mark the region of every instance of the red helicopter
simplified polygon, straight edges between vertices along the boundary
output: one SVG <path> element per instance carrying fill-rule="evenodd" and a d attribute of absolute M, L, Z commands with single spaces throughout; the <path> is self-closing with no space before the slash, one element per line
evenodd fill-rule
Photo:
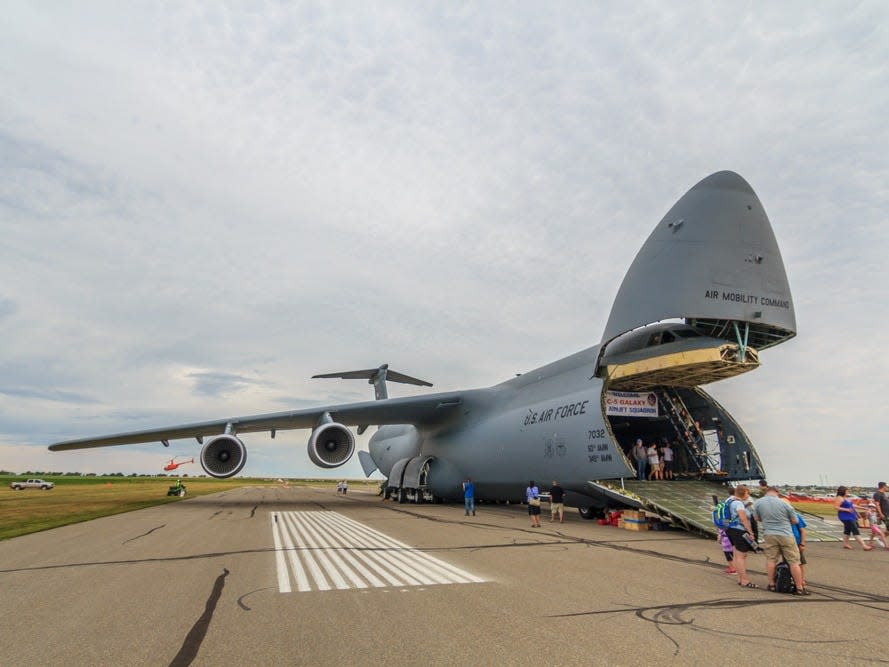
<path fill-rule="evenodd" d="M 163 470 L 168 471 L 172 471 L 178 468 L 179 466 L 190 463 L 195 463 L 193 458 L 187 461 L 176 462 L 172 458 L 163 468 Z"/>

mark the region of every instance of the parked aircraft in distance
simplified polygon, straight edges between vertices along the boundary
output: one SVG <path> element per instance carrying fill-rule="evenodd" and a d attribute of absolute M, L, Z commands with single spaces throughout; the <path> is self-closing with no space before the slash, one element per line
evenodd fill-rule
<path fill-rule="evenodd" d="M 624 278 L 599 344 L 490 387 L 388 399 L 387 380 L 431 387 L 427 382 L 390 370 L 388 366 L 316 376 L 365 379 L 375 386 L 375 400 L 219 420 L 59 442 L 48 447 L 54 451 L 192 438 L 202 445 L 199 462 L 210 476 L 226 478 L 242 471 L 248 454 L 240 434 L 287 429 L 311 429 L 307 456 L 320 468 L 335 468 L 347 462 L 356 450 L 351 425 L 361 434 L 372 424 L 379 427 L 358 457 L 367 476 L 379 469 L 387 478 L 388 494 L 412 501 L 462 498 L 461 481 L 471 476 L 477 500 L 522 500 L 528 480 L 558 480 L 568 492 L 565 500 L 589 517 L 602 500 L 595 481 L 635 476 L 630 450 L 638 437 L 646 444 L 672 442 L 677 478 L 735 480 L 764 477 L 763 466 L 748 436 L 727 410 L 701 389 L 702 385 L 758 368 L 760 352 L 794 337 L 796 325 L 792 298 L 779 248 L 761 201 L 743 178 L 725 170 L 708 176 L 683 195 L 651 232 Z"/>

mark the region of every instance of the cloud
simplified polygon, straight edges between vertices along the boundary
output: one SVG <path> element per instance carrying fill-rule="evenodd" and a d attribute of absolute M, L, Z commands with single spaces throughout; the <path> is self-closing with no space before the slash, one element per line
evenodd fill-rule
<path fill-rule="evenodd" d="M 850 481 L 861 474 L 858 458 L 839 455 L 840 447 L 866 453 L 875 467 L 889 463 L 877 445 L 886 435 L 870 413 L 871 397 L 887 395 L 889 368 L 879 346 L 885 324 L 880 289 L 887 280 L 889 169 L 884 154 L 889 110 L 887 10 L 878 4 L 830 8 L 733 6 L 716 9 L 648 4 L 614 8 L 569 3 L 552 8 L 391 4 L 373 7 L 302 4 L 253 8 L 199 2 L 168 7 L 12 7 L 0 30 L 0 192 L 0 431 L 18 443 L 265 412 L 273 406 L 366 400 L 370 388 L 308 380 L 313 373 L 382 364 L 434 381 L 436 390 L 487 386 L 598 342 L 622 276 L 651 228 L 686 189 L 713 170 L 735 169 L 753 185 L 771 216 L 794 292 L 800 336 L 763 356 L 763 369 L 711 388 L 752 435 L 773 479 L 813 479 L 827 464 Z M 301 469 L 298 456 L 265 446 L 255 458 L 271 473 Z"/>

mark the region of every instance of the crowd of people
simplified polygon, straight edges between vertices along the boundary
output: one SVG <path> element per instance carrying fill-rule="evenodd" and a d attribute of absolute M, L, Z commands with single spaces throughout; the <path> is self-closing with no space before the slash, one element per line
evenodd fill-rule
<path fill-rule="evenodd" d="M 674 480 L 674 470 L 675 452 L 672 446 L 668 441 L 664 441 L 660 444 L 653 442 L 646 446 L 641 438 L 638 438 L 632 450 L 632 454 L 636 467 L 637 479 L 641 481 L 650 480 Z"/>
<path fill-rule="evenodd" d="M 727 563 L 726 574 L 737 574 L 737 585 L 748 588 L 760 588 L 749 577 L 747 567 L 747 554 L 764 552 L 766 558 L 767 590 L 779 591 L 777 572 L 780 563 L 787 563 L 793 584 L 788 592 L 800 596 L 810 595 L 806 582 L 806 523 L 804 517 L 794 509 L 790 502 L 780 497 L 778 489 L 760 480 L 761 497 L 754 501 L 748 487 L 742 484 L 730 489 L 730 494 L 725 503 L 729 509 L 729 521 L 725 527 L 719 529 L 717 539 L 721 546 Z M 886 483 L 880 482 L 872 499 L 864 508 L 870 532 L 870 543 L 865 543 L 860 531 L 858 509 L 852 501 L 845 486 L 838 487 L 834 501 L 837 517 L 843 523 L 843 549 L 853 549 L 849 541 L 854 538 L 864 551 L 874 550 L 874 543 L 884 549 L 889 547 L 882 524 L 889 528 L 889 501 Z"/>

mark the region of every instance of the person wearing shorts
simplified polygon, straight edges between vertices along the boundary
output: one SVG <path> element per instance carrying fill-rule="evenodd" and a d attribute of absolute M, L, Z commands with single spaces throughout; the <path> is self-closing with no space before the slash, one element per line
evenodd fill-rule
<path fill-rule="evenodd" d="M 869 551 L 874 548 L 865 544 L 859 530 L 857 520 L 857 512 L 851 500 L 847 498 L 848 488 L 844 486 L 839 486 L 837 490 L 834 505 L 837 510 L 838 519 L 843 523 L 843 549 L 850 549 L 854 548 L 849 544 L 849 538 L 853 536 L 865 551 Z"/>
<path fill-rule="evenodd" d="M 551 522 L 555 520 L 558 514 L 560 524 L 564 522 L 564 489 L 560 486 L 556 480 L 553 480 L 550 491 L 551 511 Z"/>
<path fill-rule="evenodd" d="M 673 471 L 674 467 L 674 453 L 668 441 L 662 448 L 664 468 L 663 469 L 663 475 L 664 479 L 672 480 L 674 477 Z"/>
<path fill-rule="evenodd" d="M 746 556 L 748 552 L 755 550 L 749 517 L 744 504 L 749 498 L 749 490 L 747 486 L 742 484 L 735 487 L 734 498 L 730 505 L 731 519 L 726 531 L 734 550 L 733 564 L 738 575 L 738 585 L 749 588 L 758 588 L 758 586 L 749 580 L 746 568 Z"/>
<path fill-rule="evenodd" d="M 873 500 L 876 505 L 878 516 L 884 523 L 886 530 L 889 531 L 889 496 L 886 495 L 889 491 L 886 482 L 879 482 L 877 486 L 877 490 L 873 495 Z"/>
<path fill-rule="evenodd" d="M 806 575 L 805 573 L 807 562 L 805 551 L 806 547 L 806 541 L 807 537 L 806 530 L 807 525 L 804 518 L 799 512 L 795 512 L 798 523 L 792 525 L 795 542 L 796 541 L 800 556 L 800 567 L 804 588 L 806 585 Z"/>
<path fill-rule="evenodd" d="M 754 503 L 753 513 L 760 522 L 764 537 L 764 549 L 767 561 L 768 590 L 776 592 L 776 569 L 780 558 L 786 561 L 789 566 L 795 585 L 794 595 L 811 595 L 805 586 L 800 565 L 801 561 L 799 549 L 793 531 L 793 525 L 798 523 L 797 515 L 789 503 L 782 500 L 776 487 L 768 486 L 764 495 Z"/>

